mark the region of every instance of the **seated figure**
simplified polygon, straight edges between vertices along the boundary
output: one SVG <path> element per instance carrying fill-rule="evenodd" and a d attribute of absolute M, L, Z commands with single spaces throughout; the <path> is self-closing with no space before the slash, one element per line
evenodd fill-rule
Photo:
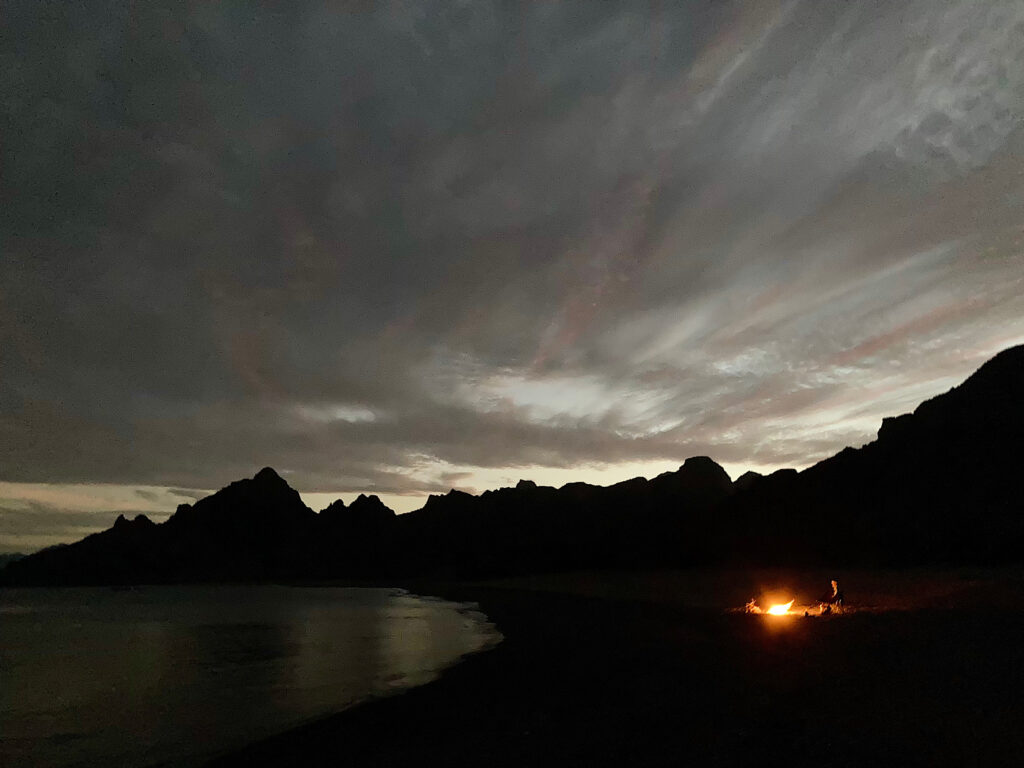
<path fill-rule="evenodd" d="M 844 594 L 839 588 L 837 580 L 831 580 L 831 593 L 820 600 L 822 614 L 826 614 L 831 613 L 835 610 L 841 609 L 844 603 Z"/>

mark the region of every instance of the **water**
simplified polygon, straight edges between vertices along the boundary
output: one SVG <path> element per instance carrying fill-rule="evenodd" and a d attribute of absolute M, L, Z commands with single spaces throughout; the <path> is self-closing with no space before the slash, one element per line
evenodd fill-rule
<path fill-rule="evenodd" d="M 358 701 L 427 682 L 459 658 L 501 640 L 484 616 L 460 605 L 386 589 L 294 588 L 275 586 L 201 586 L 192 587 L 150 587 L 120 593 L 106 589 L 27 589 L 0 591 L 0 766 L 194 765 L 215 754 L 339 710 Z"/>

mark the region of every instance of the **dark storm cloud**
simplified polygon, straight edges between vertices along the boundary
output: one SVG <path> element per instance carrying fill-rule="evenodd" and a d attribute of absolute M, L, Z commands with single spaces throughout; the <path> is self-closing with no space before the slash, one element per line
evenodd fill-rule
<path fill-rule="evenodd" d="M 1011 2 L 767 2 L 651 5 L 474 3 L 294 3 L 281 8 L 220 5 L 8 2 L 0 64 L 3 127 L 0 233 L 0 479 L 15 482 L 102 482 L 208 488 L 274 464 L 300 489 L 422 494 L 472 482 L 473 469 L 681 460 L 701 452 L 737 466 L 801 465 L 871 437 L 880 420 L 950 386 L 1002 346 L 1024 339 L 1021 193 L 1024 87 L 1024 10 Z"/>

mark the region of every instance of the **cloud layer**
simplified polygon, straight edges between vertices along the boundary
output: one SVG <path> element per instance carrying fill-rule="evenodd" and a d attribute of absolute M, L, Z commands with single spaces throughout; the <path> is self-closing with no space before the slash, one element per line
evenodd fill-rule
<path fill-rule="evenodd" d="M 882 416 L 908 409 L 960 380 L 997 349 L 1024 340 L 1024 223 L 1020 181 L 1024 168 L 1024 7 L 1014 2 L 692 2 L 622 10 L 603 4 L 424 3 L 290 4 L 288 9 L 13 2 L 4 10 L 11 43 L 0 54 L 3 129 L 0 234 L 0 481 L 209 488 L 273 464 L 303 491 L 421 495 L 451 487 L 481 487 L 497 476 L 602 468 L 606 476 L 706 453 L 734 468 L 802 465 L 872 437 Z"/>

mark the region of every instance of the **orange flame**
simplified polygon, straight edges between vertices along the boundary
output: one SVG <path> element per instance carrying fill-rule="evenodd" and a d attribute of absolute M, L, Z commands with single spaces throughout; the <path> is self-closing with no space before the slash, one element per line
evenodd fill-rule
<path fill-rule="evenodd" d="M 768 614 L 773 615 L 786 615 L 795 601 L 795 599 L 783 604 L 772 605 L 767 611 Z"/>

